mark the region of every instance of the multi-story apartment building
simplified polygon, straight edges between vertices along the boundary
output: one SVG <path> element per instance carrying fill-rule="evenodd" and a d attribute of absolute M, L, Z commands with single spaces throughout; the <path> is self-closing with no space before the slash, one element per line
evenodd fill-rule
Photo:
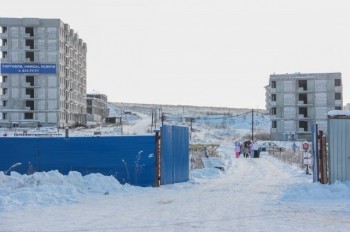
<path fill-rule="evenodd" d="M 342 110 L 343 102 L 342 90 L 343 92 L 341 73 L 296 73 L 292 74 L 276 74 L 270 75 L 269 81 L 269 85 L 265 87 L 266 91 L 266 107 L 271 116 L 271 138 L 275 140 L 285 140 L 290 139 L 311 140 L 311 130 L 312 124 L 318 124 L 318 128 L 326 133 L 327 131 L 327 113 L 332 110 Z"/>
<path fill-rule="evenodd" d="M 87 46 L 74 30 L 67 24 L 58 19 L 20 18 L 0 18 L 0 76 L 1 87 L 0 98 L 0 124 L 9 126 L 32 123 L 37 125 L 62 127 L 74 125 L 76 123 L 86 124 L 86 60 Z"/>
<path fill-rule="evenodd" d="M 108 101 L 107 100 L 107 96 L 104 94 L 87 94 L 87 121 L 93 122 L 100 123 L 104 122 L 105 120 L 109 115 L 109 110 L 107 105 Z"/>

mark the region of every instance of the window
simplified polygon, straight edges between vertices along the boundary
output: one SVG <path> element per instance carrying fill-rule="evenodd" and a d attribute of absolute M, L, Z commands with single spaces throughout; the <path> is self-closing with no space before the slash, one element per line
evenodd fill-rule
<path fill-rule="evenodd" d="M 308 131 L 308 122 L 306 121 L 299 121 L 299 128 L 302 129 L 304 130 L 302 131 Z"/>
<path fill-rule="evenodd" d="M 29 98 L 34 98 L 34 89 L 27 88 L 26 91 L 26 95 L 29 95 L 31 97 Z"/>
<path fill-rule="evenodd" d="M 30 37 L 33 37 L 34 35 L 34 28 L 32 27 L 25 27 L 25 32 L 27 35 L 28 33 Z"/>
<path fill-rule="evenodd" d="M 303 115 L 304 117 L 308 117 L 308 114 L 307 107 L 300 107 L 299 110 L 299 115 Z"/>
<path fill-rule="evenodd" d="M 274 108 L 271 108 L 271 115 L 276 115 L 277 114 L 277 110 L 276 107 L 272 107 Z"/>
<path fill-rule="evenodd" d="M 271 81 L 271 88 L 276 88 L 276 81 Z"/>
<path fill-rule="evenodd" d="M 272 128 L 277 128 L 277 121 L 272 121 Z"/>
<path fill-rule="evenodd" d="M 34 52 L 26 52 L 25 57 L 27 62 L 28 61 L 32 61 L 30 62 L 34 61 Z"/>
<path fill-rule="evenodd" d="M 34 86 L 34 76 L 26 76 L 26 82 L 29 83 L 30 86 Z"/>
<path fill-rule="evenodd" d="M 30 110 L 34 110 L 34 101 L 26 101 L 26 108 L 27 106 Z"/>
<path fill-rule="evenodd" d="M 0 26 L 1 30 L 0 32 L 3 33 L 7 33 L 7 27 L 1 27 Z"/>
<path fill-rule="evenodd" d="M 271 101 L 276 101 L 276 94 L 271 94 Z"/>
<path fill-rule="evenodd" d="M 8 77 L 6 76 L 2 76 L 1 82 L 2 81 L 4 83 L 6 83 L 8 79 Z"/>
<path fill-rule="evenodd" d="M 335 93 L 335 100 L 341 100 L 341 93 Z"/>
<path fill-rule="evenodd" d="M 341 86 L 341 79 L 336 79 L 334 80 L 335 86 Z"/>
<path fill-rule="evenodd" d="M 2 90 L 2 94 L 5 95 L 8 93 L 8 89 L 7 88 L 3 88 Z"/>
<path fill-rule="evenodd" d="M 300 102 L 303 102 L 303 104 L 307 104 L 308 100 L 307 102 L 307 94 L 299 94 L 299 98 L 298 98 Z"/>
<path fill-rule="evenodd" d="M 1 53 L 1 57 L 0 58 L 5 58 L 3 59 L 7 58 L 7 51 L 2 51 Z"/>
<path fill-rule="evenodd" d="M 7 119 L 7 113 L 2 113 L 2 119 Z"/>
<path fill-rule="evenodd" d="M 2 104 L 5 108 L 7 105 L 7 101 L 3 101 Z"/>
<path fill-rule="evenodd" d="M 307 80 L 299 80 L 298 83 L 298 87 L 303 89 L 304 91 L 307 90 Z"/>
<path fill-rule="evenodd" d="M 33 113 L 24 113 L 24 119 L 33 119 Z"/>
<path fill-rule="evenodd" d="M 32 39 L 26 39 L 25 43 L 28 48 L 29 46 L 29 49 L 34 49 L 34 40 Z"/>
<path fill-rule="evenodd" d="M 337 107 L 336 105 L 335 110 L 342 110 L 342 107 L 338 106 Z"/>
<path fill-rule="evenodd" d="M 2 39 L 1 46 L 7 46 L 7 39 Z"/>

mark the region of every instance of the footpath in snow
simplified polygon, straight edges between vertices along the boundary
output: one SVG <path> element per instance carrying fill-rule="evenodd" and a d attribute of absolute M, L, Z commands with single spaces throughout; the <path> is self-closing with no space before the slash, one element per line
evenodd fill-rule
<path fill-rule="evenodd" d="M 97 174 L 82 177 L 79 173 L 72 172 L 67 177 L 56 172 L 36 173 L 31 176 L 14 174 L 10 177 L 0 174 L 0 231 L 53 231 L 57 232 L 70 231 L 295 231 L 350 231 L 350 183 L 337 183 L 330 186 L 312 182 L 312 178 L 301 170 L 282 163 L 266 154 L 258 159 L 230 158 L 225 172 L 212 168 L 191 171 L 191 178 L 189 182 L 163 186 L 159 188 L 145 188 L 119 184 L 115 179 Z"/>

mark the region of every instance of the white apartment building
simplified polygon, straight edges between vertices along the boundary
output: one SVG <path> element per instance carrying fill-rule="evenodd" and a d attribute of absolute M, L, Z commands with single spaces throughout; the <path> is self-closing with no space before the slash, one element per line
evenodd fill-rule
<path fill-rule="evenodd" d="M 286 140 L 293 139 L 306 140 L 311 141 L 311 130 L 312 124 L 318 124 L 318 129 L 323 131 L 326 135 L 327 131 L 327 113 L 332 110 L 342 110 L 343 102 L 343 95 L 342 78 L 341 73 L 295 73 L 293 74 L 271 74 L 269 80 L 269 85 L 265 86 L 266 92 L 266 108 L 269 112 L 271 117 L 271 139 L 276 140 Z"/>
<path fill-rule="evenodd" d="M 86 124 L 86 61 L 87 45 L 69 25 L 64 23 L 59 19 L 17 18 L 0 18 L 0 89 L 0 126 L 29 125 L 36 125 L 64 127 L 73 125 L 77 123 Z"/>

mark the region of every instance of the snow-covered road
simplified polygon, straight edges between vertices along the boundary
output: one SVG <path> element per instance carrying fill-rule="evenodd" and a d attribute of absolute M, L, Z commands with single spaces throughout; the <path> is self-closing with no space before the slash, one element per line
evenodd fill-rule
<path fill-rule="evenodd" d="M 121 191 L 111 191 L 108 195 L 100 194 L 87 194 L 80 197 L 78 203 L 43 206 L 38 205 L 0 212 L 0 231 L 136 231 L 294 231 L 350 231 L 350 203 L 342 201 L 324 201 L 302 200 L 294 195 L 303 194 L 303 189 L 312 187 L 311 176 L 307 176 L 300 170 L 281 163 L 269 156 L 264 156 L 259 159 L 232 159 L 232 164 L 223 175 L 219 170 L 207 170 L 210 175 L 206 175 L 204 170 L 192 172 L 191 182 L 152 188 L 144 188 L 129 186 L 123 186 Z"/>

